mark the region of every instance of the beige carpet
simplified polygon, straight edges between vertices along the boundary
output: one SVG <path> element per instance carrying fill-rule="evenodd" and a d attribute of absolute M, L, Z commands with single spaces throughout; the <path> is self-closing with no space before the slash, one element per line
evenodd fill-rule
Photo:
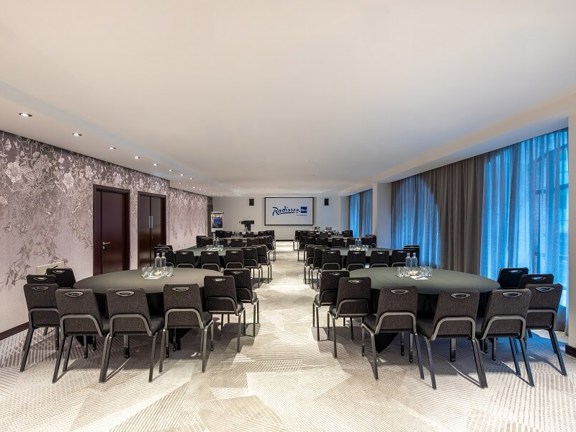
<path fill-rule="evenodd" d="M 114 346 L 108 380 L 105 384 L 97 383 L 101 351 L 91 352 L 89 359 L 83 359 L 79 347 L 73 351 L 70 369 L 56 384 L 50 383 L 54 365 L 53 335 L 37 331 L 26 372 L 18 372 L 23 333 L 0 342 L 0 431 L 257 431 L 576 431 L 576 358 L 565 357 L 568 377 L 560 376 L 548 340 L 537 334 L 528 343 L 536 386 L 532 388 L 514 374 L 507 343 L 500 342 L 498 362 L 484 356 L 489 388 L 479 389 L 469 343 L 458 344 L 458 362 L 447 362 L 448 346 L 440 341 L 434 345 L 438 390 L 432 390 L 425 361 L 425 381 L 419 378 L 417 367 L 400 354 L 397 340 L 379 358 L 380 380 L 374 380 L 367 360 L 360 355 L 359 330 L 355 341 L 350 340 L 349 329 L 338 329 L 338 358 L 334 359 L 325 332 L 321 331 L 322 341 L 317 342 L 311 324 L 311 305 L 314 291 L 302 282 L 302 264 L 297 262 L 290 242 L 279 242 L 272 284 L 264 284 L 257 291 L 261 301 L 261 317 L 256 338 L 243 335 L 241 353 L 235 351 L 235 324 L 225 324 L 223 333 L 217 330 L 214 350 L 210 355 L 205 374 L 201 373 L 197 334 L 189 333 L 183 340 L 183 349 L 165 361 L 163 374 L 155 373 L 154 381 L 149 384 L 147 366 L 149 347 L 147 339 L 133 340 L 131 360 L 123 359 L 119 340 Z M 249 306 L 246 318 L 251 322 L 252 311 Z M 325 325 L 325 313 L 321 310 L 321 323 Z"/>

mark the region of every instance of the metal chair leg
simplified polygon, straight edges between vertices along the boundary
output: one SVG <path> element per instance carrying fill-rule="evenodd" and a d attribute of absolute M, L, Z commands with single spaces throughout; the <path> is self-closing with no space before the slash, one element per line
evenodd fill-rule
<path fill-rule="evenodd" d="M 106 380 L 107 371 L 109 362 L 110 351 L 111 347 L 111 341 L 112 337 L 109 333 L 105 338 L 102 357 L 100 377 L 99 378 L 99 382 L 104 383 Z"/>
<path fill-rule="evenodd" d="M 519 339 L 518 339 L 520 346 L 523 358 L 527 373 L 530 386 L 534 386 L 534 382 L 532 374 L 531 369 L 527 355 L 525 345 L 523 340 Z"/>
<path fill-rule="evenodd" d="M 157 333 L 155 333 L 152 337 L 152 343 L 150 359 L 149 380 L 149 382 L 152 382 L 153 378 L 153 373 L 155 356 Z"/>
<path fill-rule="evenodd" d="M 559 345 L 556 335 L 553 329 L 549 330 L 550 339 L 553 347 L 555 351 L 559 362 L 561 373 L 561 374 L 565 376 L 567 375 L 564 363 Z"/>
<path fill-rule="evenodd" d="M 431 349 L 430 341 L 426 338 L 424 338 L 426 345 L 428 357 L 429 365 L 429 369 L 431 377 L 432 388 L 436 390 L 436 384 L 434 368 Z"/>
<path fill-rule="evenodd" d="M 159 373 L 162 373 L 163 369 L 163 362 L 164 358 L 168 355 L 167 339 L 166 334 L 168 329 L 164 328 L 162 330 L 160 346 L 159 367 Z"/>
<path fill-rule="evenodd" d="M 515 368 L 515 372 L 517 376 L 521 376 L 521 372 L 519 366 L 516 354 L 515 346 L 512 338 L 509 338 L 508 337 L 510 346 L 514 364 Z"/>
<path fill-rule="evenodd" d="M 64 346 L 66 341 L 66 337 L 62 337 L 60 343 L 61 341 L 61 345 L 58 352 L 54 371 L 52 381 L 54 383 L 57 381 L 59 369 L 63 352 Z"/>
<path fill-rule="evenodd" d="M 333 331 L 333 337 L 332 335 L 333 341 L 333 357 L 336 358 L 337 358 L 337 349 L 336 334 L 335 321 L 336 321 L 334 317 L 332 317 Z"/>
<path fill-rule="evenodd" d="M 70 340 L 64 361 L 63 367 L 63 371 L 66 372 L 68 369 L 68 364 L 74 337 L 73 339 L 71 336 Z"/>
<path fill-rule="evenodd" d="M 421 352 L 420 347 L 418 334 L 414 334 L 414 341 L 416 349 L 416 353 L 419 370 L 421 380 L 422 379 L 424 379 L 424 374 L 423 369 Z"/>
<path fill-rule="evenodd" d="M 487 387 L 487 381 L 480 353 L 480 347 L 477 339 L 471 339 L 472 348 L 473 350 L 476 367 L 479 380 L 480 387 L 483 388 Z"/>
<path fill-rule="evenodd" d="M 26 336 L 26 337 L 23 349 L 22 357 L 21 361 L 20 372 L 24 371 L 31 344 L 32 339 L 35 329 L 30 326 L 29 327 Z"/>

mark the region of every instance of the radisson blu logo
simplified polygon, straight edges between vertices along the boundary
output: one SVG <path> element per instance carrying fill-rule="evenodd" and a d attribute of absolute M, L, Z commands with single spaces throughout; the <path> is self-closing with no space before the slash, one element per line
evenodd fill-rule
<path fill-rule="evenodd" d="M 299 208 L 290 208 L 286 206 L 282 208 L 280 208 L 276 206 L 272 207 L 272 215 L 274 216 L 287 215 L 303 215 L 301 216 L 307 215 L 308 210 L 308 206 L 302 206 Z"/>

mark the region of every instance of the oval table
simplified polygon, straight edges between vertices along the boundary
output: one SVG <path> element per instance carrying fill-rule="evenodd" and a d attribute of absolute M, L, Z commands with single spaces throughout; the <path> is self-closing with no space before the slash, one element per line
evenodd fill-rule
<path fill-rule="evenodd" d="M 433 269 L 430 278 L 424 279 L 408 277 L 397 277 L 398 268 L 392 267 L 378 267 L 351 271 L 351 277 L 370 277 L 372 288 L 372 305 L 374 312 L 377 308 L 380 289 L 384 287 L 395 287 L 414 286 L 418 291 L 418 316 L 433 316 L 438 294 L 445 291 L 458 292 L 476 291 L 480 292 L 480 313 L 484 310 L 489 293 L 494 290 L 499 289 L 500 285 L 494 280 L 473 274 L 440 269 Z M 396 335 L 387 333 L 380 333 L 376 340 L 378 352 L 382 350 L 389 345 Z M 451 361 L 455 360 L 454 343 L 451 343 Z"/>

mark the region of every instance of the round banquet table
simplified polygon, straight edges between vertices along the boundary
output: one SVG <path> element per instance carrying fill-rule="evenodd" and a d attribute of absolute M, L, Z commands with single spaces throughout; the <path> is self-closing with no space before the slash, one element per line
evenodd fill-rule
<path fill-rule="evenodd" d="M 384 287 L 393 288 L 397 287 L 412 286 L 416 287 L 418 292 L 418 316 L 433 316 L 439 292 L 461 292 L 476 291 L 480 292 L 480 298 L 479 313 L 483 313 L 490 292 L 501 287 L 496 281 L 480 276 L 462 272 L 438 269 L 433 269 L 431 277 L 427 279 L 422 279 L 397 276 L 397 267 L 377 267 L 351 271 L 351 277 L 370 277 L 372 289 L 372 303 L 373 313 L 377 308 L 380 289 Z M 377 350 L 381 351 L 392 342 L 396 334 L 392 333 L 380 333 L 376 339 Z M 455 353 L 451 351 L 451 360 L 454 360 Z"/>

